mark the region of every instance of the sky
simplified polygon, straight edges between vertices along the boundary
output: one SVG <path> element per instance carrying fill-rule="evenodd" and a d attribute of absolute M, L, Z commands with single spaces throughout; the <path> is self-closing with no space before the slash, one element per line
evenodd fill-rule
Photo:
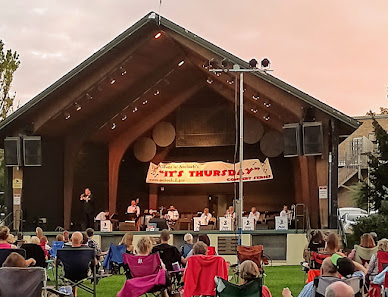
<path fill-rule="evenodd" d="M 239 0 L 162 0 L 161 7 L 159 0 L 20 0 L 16 1 L 0 0 L 0 36 L 6 47 L 16 51 L 20 54 L 21 65 L 15 74 L 12 91 L 16 93 L 16 101 L 24 104 L 151 11 L 160 12 L 163 16 L 245 60 L 255 58 L 259 61 L 266 57 L 271 61 L 272 74 L 329 105 L 351 116 L 364 115 L 368 110 L 379 111 L 380 106 L 388 107 L 388 0 L 328 0 L 322 1 L 300 0 Z"/>

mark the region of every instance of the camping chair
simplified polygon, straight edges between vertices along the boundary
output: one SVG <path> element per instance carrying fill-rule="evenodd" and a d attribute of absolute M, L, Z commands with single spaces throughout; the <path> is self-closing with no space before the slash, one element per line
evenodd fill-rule
<path fill-rule="evenodd" d="M 47 292 L 53 293 L 57 296 L 70 296 L 55 290 L 51 288 L 46 288 L 46 274 L 44 269 L 40 267 L 31 267 L 27 268 L 13 267 L 4 267 L 0 269 L 0 296 L 15 297 L 41 297 L 43 292 L 43 296 L 47 296 Z"/>
<path fill-rule="evenodd" d="M 0 249 L 0 267 L 2 266 L 8 256 L 13 252 L 19 253 L 19 254 L 25 258 L 26 256 L 26 251 L 23 249 Z"/>
<path fill-rule="evenodd" d="M 123 254 L 123 258 L 124 262 L 128 268 L 126 275 L 128 277 L 122 289 L 118 292 L 117 297 L 138 297 L 146 293 L 151 293 L 155 295 L 160 294 L 169 286 L 167 270 L 162 269 L 161 261 L 158 253 L 157 253 L 146 256 L 139 256 L 128 254 Z"/>
<path fill-rule="evenodd" d="M 370 261 L 372 255 L 377 253 L 378 246 L 371 248 L 365 248 L 358 245 L 356 245 L 354 246 L 355 250 L 355 261 L 363 265 L 363 266 Z"/>
<path fill-rule="evenodd" d="M 246 260 L 251 260 L 256 263 L 259 269 L 260 274 L 264 273 L 263 265 L 267 265 L 268 261 L 266 257 L 264 257 L 263 249 L 263 245 L 258 245 L 254 246 L 237 246 L 237 252 L 238 264 L 235 264 L 230 266 L 232 269 L 234 274 L 233 277 L 237 283 L 239 276 L 239 272 L 238 268 L 240 264 Z"/>
<path fill-rule="evenodd" d="M 20 247 L 26 251 L 26 255 L 25 258 L 31 258 L 35 259 L 36 262 L 35 267 L 39 267 L 46 268 L 46 263 L 44 251 L 42 249 L 39 245 L 30 243 L 25 243 Z"/>
<path fill-rule="evenodd" d="M 126 246 L 123 244 L 118 246 L 111 243 L 110 246 L 109 250 L 103 261 L 103 265 L 104 269 L 109 270 L 114 274 L 120 274 L 120 268 L 123 267 L 124 262 L 123 261 L 123 256 L 126 252 Z"/>
<path fill-rule="evenodd" d="M 383 286 L 384 286 L 384 291 L 387 291 L 385 290 L 388 286 L 387 274 L 384 280 L 384 285 L 374 284 L 373 281 L 370 283 L 369 296 L 374 297 L 380 297 L 381 295 L 381 290 Z M 377 254 L 378 267 L 378 271 L 379 273 L 383 271 L 388 265 L 388 252 L 380 251 L 378 251 Z"/>
<path fill-rule="evenodd" d="M 83 290 L 95 296 L 96 296 L 96 271 L 95 260 L 96 262 L 95 254 L 95 250 L 88 248 L 66 248 L 57 250 L 56 281 L 56 289 L 58 289 L 59 281 L 59 277 L 63 283 L 68 284 L 73 288 L 78 287 Z M 61 264 L 63 267 L 64 276 L 58 274 L 58 269 Z M 89 279 L 92 283 L 92 287 L 85 285 L 84 282 L 88 281 Z M 89 277 L 89 269 L 91 269 L 91 274 Z"/>
<path fill-rule="evenodd" d="M 216 290 L 216 296 L 219 297 L 262 297 L 262 291 L 263 281 L 261 277 L 256 278 L 242 285 L 237 285 L 229 282 L 221 278 L 217 277 L 215 278 Z"/>
<path fill-rule="evenodd" d="M 310 263 L 309 265 L 310 269 L 308 270 L 306 283 L 308 283 L 314 280 L 315 278 L 320 276 L 320 268 L 325 258 L 332 256 L 330 254 L 326 254 L 320 253 L 313 251 L 311 251 L 310 254 L 311 255 L 310 259 Z"/>
<path fill-rule="evenodd" d="M 49 252 L 51 257 L 54 258 L 56 257 L 56 254 L 58 249 L 62 249 L 64 246 L 64 242 L 62 241 L 53 241 L 52 244 L 50 252 Z"/>
<path fill-rule="evenodd" d="M 315 297 L 324 297 L 325 295 L 326 288 L 331 284 L 338 281 L 341 281 L 352 287 L 354 292 L 354 296 L 357 297 L 362 297 L 363 295 L 363 288 L 364 282 L 363 278 L 357 277 L 343 278 L 343 279 L 335 277 L 321 276 L 319 276 L 314 278 L 313 288 Z"/>

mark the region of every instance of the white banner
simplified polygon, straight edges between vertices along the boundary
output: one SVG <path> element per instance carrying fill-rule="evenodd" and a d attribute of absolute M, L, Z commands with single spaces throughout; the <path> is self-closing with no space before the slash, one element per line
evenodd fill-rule
<path fill-rule="evenodd" d="M 157 164 L 151 163 L 148 170 L 146 182 L 148 183 L 161 184 L 196 184 L 219 183 L 239 182 L 239 176 L 240 164 L 238 163 L 234 166 L 234 164 L 217 161 L 214 162 L 199 163 L 193 162 L 169 163 L 161 163 Z M 257 159 L 244 160 L 242 170 L 244 182 L 249 181 L 259 181 L 271 179 L 273 178 L 272 172 L 268 158 L 263 162 Z"/>

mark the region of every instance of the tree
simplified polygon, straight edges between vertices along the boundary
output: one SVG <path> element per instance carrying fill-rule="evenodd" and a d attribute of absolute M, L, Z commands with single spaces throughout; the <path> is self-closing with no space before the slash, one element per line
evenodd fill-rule
<path fill-rule="evenodd" d="M 11 49 L 5 50 L 3 41 L 0 39 L 0 121 L 4 120 L 13 110 L 13 106 L 15 95 L 11 95 L 11 92 L 10 92 L 14 74 L 18 68 L 20 64 L 19 56 L 16 51 L 13 53 Z"/>

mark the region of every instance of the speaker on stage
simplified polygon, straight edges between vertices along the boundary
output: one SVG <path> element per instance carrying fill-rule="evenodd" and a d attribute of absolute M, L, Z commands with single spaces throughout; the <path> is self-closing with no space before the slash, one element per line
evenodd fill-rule
<path fill-rule="evenodd" d="M 20 138 L 18 137 L 6 137 L 4 141 L 4 153 L 5 165 L 9 167 L 16 166 L 21 166 L 22 164 L 20 146 Z"/>
<path fill-rule="evenodd" d="M 323 151 L 323 140 L 322 123 L 320 122 L 304 122 L 302 126 L 303 136 L 303 151 L 304 155 L 309 156 L 311 156 L 322 155 Z"/>
<path fill-rule="evenodd" d="M 301 131 L 300 124 L 298 123 L 292 123 L 290 124 L 285 124 L 283 127 L 283 131 L 284 149 L 283 154 L 284 152 L 284 157 L 295 157 L 301 155 L 301 137 L 300 129 Z"/>
<path fill-rule="evenodd" d="M 24 162 L 24 166 L 41 166 L 42 164 L 42 156 L 41 141 L 41 137 L 39 136 L 24 136 L 23 139 L 23 150 Z"/>

